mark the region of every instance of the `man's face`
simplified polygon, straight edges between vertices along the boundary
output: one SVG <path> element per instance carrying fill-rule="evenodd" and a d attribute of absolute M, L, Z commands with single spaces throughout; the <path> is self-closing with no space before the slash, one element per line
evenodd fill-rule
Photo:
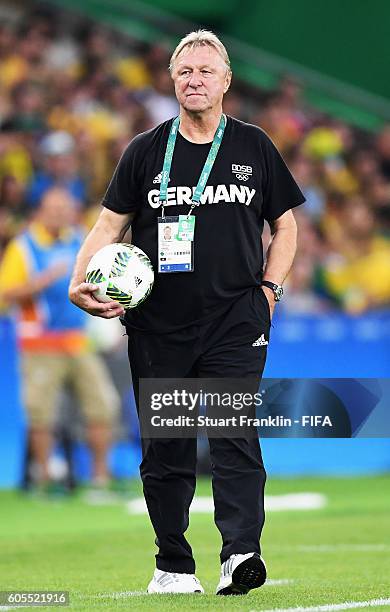
<path fill-rule="evenodd" d="M 222 104 L 222 99 L 230 84 L 231 77 L 221 56 L 214 48 L 208 45 L 204 45 L 191 50 L 184 48 L 177 58 L 173 67 L 172 76 L 174 83 L 176 96 L 181 107 L 188 111 L 196 113 L 216 108 Z"/>

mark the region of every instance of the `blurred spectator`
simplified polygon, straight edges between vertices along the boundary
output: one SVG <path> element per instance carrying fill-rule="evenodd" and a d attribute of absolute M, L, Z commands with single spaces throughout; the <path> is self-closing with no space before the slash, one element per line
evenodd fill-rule
<path fill-rule="evenodd" d="M 25 403 L 29 418 L 29 434 L 32 455 L 38 469 L 37 485 L 44 487 L 49 483 L 48 461 L 52 445 L 52 434 L 58 396 L 65 383 L 71 383 L 78 397 L 87 425 L 87 438 L 94 458 L 94 482 L 101 485 L 108 481 L 107 454 L 113 426 L 118 410 L 118 397 L 110 378 L 101 360 L 89 350 L 85 328 L 87 320 L 85 313 L 71 304 L 67 295 L 71 271 L 82 240 L 80 229 L 74 226 L 75 203 L 67 191 L 55 187 L 45 192 L 32 222 L 27 229 L 8 244 L 0 268 L 1 301 L 4 306 L 17 306 L 19 311 L 18 328 L 23 360 L 23 376 Z"/>
<path fill-rule="evenodd" d="M 319 185 L 315 175 L 315 167 L 313 162 L 302 154 L 297 154 L 294 158 L 290 168 L 306 199 L 305 207 L 305 211 L 313 220 L 317 221 L 321 218 L 325 211 L 326 199 L 324 191 Z"/>
<path fill-rule="evenodd" d="M 34 132 L 38 134 L 42 133 L 46 128 L 46 111 L 45 96 L 41 87 L 32 81 L 25 81 L 14 87 L 11 93 L 11 98 L 14 111 L 11 116 L 15 125 L 19 131 L 29 133 Z"/>
<path fill-rule="evenodd" d="M 300 133 L 308 129 L 314 117 L 314 112 L 306 104 L 303 97 L 303 85 L 299 80 L 289 75 L 284 75 L 279 82 L 277 89 L 277 93 L 279 104 L 285 108 L 291 122 L 295 124 Z"/>
<path fill-rule="evenodd" d="M 329 309 L 329 302 L 314 293 L 312 288 L 314 283 L 315 267 L 314 263 L 310 258 L 303 256 L 299 256 L 295 258 L 293 267 L 287 278 L 285 288 L 285 294 L 286 298 L 281 305 L 282 311 L 292 314 L 301 314 L 320 313 Z"/>
<path fill-rule="evenodd" d="M 262 110 L 254 115 L 252 122 L 264 129 L 275 143 L 282 153 L 287 154 L 299 141 L 303 133 L 303 126 L 298 122 L 285 104 L 285 100 L 276 95 L 271 95 Z"/>
<path fill-rule="evenodd" d="M 371 179 L 367 187 L 366 191 L 367 197 L 374 209 L 379 210 L 387 208 L 390 209 L 390 182 L 386 181 L 383 175 L 378 174 L 374 174 Z"/>
<path fill-rule="evenodd" d="M 329 294 L 341 304 L 343 308 L 352 313 L 358 313 L 371 308 L 377 308 L 390 305 L 390 243 L 376 231 L 374 214 L 365 204 L 360 196 L 352 196 L 344 201 L 339 219 L 343 229 L 343 239 L 339 246 L 339 252 L 330 254 L 325 261 L 322 272 L 324 285 Z"/>
<path fill-rule="evenodd" d="M 28 188 L 27 195 L 27 199 L 30 204 L 34 206 L 38 203 L 47 190 L 54 186 L 62 187 L 68 191 L 79 204 L 84 203 L 86 199 L 86 186 L 84 181 L 78 173 L 78 163 L 76 155 L 74 138 L 66 132 L 57 131 L 49 134 L 43 139 L 40 145 L 40 149 L 43 159 L 43 169 L 37 172 L 34 177 Z"/>
<path fill-rule="evenodd" d="M 234 89 L 229 89 L 227 93 L 225 94 L 224 99 L 224 112 L 228 115 L 235 117 L 239 117 L 243 118 L 245 115 L 245 106 L 241 97 L 238 92 L 234 91 Z"/>
<path fill-rule="evenodd" d="M 17 44 L 17 38 L 13 27 L 6 23 L 0 23 L 0 84 L 2 89 L 8 90 L 21 81 L 27 76 L 27 66 L 18 49 Z"/>
<path fill-rule="evenodd" d="M 0 182 L 0 261 L 4 249 L 7 244 L 22 228 L 25 222 L 27 216 L 24 196 L 24 189 L 22 184 L 12 175 L 5 175 Z"/>
<path fill-rule="evenodd" d="M 379 156 L 380 160 L 381 171 L 385 178 L 390 182 L 390 125 L 386 125 L 383 129 L 378 135 L 376 143 Z"/>
<path fill-rule="evenodd" d="M 24 185 L 33 177 L 33 167 L 31 155 L 26 142 L 25 134 L 17 126 L 15 121 L 11 118 L 3 121 L 0 127 L 0 180 L 5 176 L 13 176 L 19 182 Z"/>
<path fill-rule="evenodd" d="M 178 114 L 179 107 L 173 92 L 173 85 L 171 77 L 166 65 L 165 67 L 157 68 L 152 75 L 152 86 L 143 92 L 140 99 L 151 117 L 151 127 L 157 125 Z"/>

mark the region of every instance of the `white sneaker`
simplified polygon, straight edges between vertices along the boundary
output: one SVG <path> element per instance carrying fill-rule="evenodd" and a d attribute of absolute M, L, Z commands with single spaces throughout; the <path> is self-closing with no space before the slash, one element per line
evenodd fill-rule
<path fill-rule="evenodd" d="M 179 573 L 165 572 L 156 568 L 152 579 L 148 586 L 147 591 L 149 593 L 204 593 L 204 590 L 199 581 L 194 574 Z"/>
<path fill-rule="evenodd" d="M 246 594 L 249 590 L 260 587 L 264 584 L 267 575 L 265 562 L 259 554 L 255 553 L 250 553 L 246 554 L 232 554 L 229 559 L 222 564 L 220 581 L 216 590 L 216 595 L 233 595 Z"/>

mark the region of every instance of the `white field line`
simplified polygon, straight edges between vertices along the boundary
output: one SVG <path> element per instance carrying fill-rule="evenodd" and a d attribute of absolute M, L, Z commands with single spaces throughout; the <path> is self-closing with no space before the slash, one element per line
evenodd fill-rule
<path fill-rule="evenodd" d="M 320 509 L 326 506 L 328 501 L 326 496 L 319 493 L 303 492 L 301 493 L 269 496 L 265 495 L 265 510 L 268 511 L 302 510 Z"/>
<path fill-rule="evenodd" d="M 323 508 L 327 503 L 327 497 L 321 493 L 304 492 L 300 493 L 270 496 L 265 496 L 265 511 L 310 510 Z M 190 513 L 212 513 L 214 509 L 213 497 L 195 497 L 190 508 Z M 147 514 L 147 508 L 144 499 L 140 497 L 129 501 L 126 504 L 127 511 L 132 514 Z"/>
<path fill-rule="evenodd" d="M 250 612 L 331 612 L 339 610 L 344 610 L 356 608 L 375 607 L 390 605 L 390 597 L 385 599 L 375 599 L 364 601 L 354 602 L 353 600 L 338 604 L 331 604 L 309 607 L 299 607 L 280 609 L 281 608 L 257 611 L 255 610 L 250 610 Z"/>

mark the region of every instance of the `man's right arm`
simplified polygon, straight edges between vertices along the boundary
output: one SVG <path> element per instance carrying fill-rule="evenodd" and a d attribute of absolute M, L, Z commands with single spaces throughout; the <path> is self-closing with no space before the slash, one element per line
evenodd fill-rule
<path fill-rule="evenodd" d="M 78 254 L 69 289 L 69 298 L 74 304 L 92 315 L 104 318 L 112 318 L 124 314 L 124 310 L 122 306 L 114 301 L 103 303 L 97 301 L 92 292 L 98 287 L 90 283 L 85 283 L 86 270 L 89 262 L 95 253 L 103 247 L 121 240 L 125 230 L 134 217 L 134 213 L 120 214 L 114 212 L 104 207 L 95 224 L 85 240 Z"/>

